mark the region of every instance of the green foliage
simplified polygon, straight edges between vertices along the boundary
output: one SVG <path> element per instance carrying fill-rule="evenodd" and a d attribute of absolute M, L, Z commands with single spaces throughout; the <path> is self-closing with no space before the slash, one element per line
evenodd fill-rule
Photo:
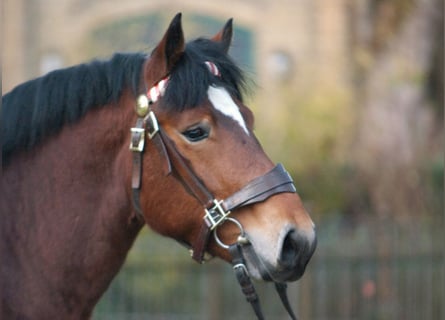
<path fill-rule="evenodd" d="M 346 170 L 330 163 L 324 163 L 318 162 L 317 166 L 300 172 L 292 172 L 297 189 L 311 215 L 316 219 L 321 215 L 339 213 L 343 213 L 346 209 L 350 200 L 348 190 L 348 174 Z"/>
<path fill-rule="evenodd" d="M 314 214 L 343 211 L 347 205 L 348 199 L 347 193 L 350 171 L 347 163 L 348 159 L 347 152 L 352 134 L 355 113 L 352 107 L 350 94 L 344 90 L 332 87 L 317 88 L 293 92 L 291 88 L 284 88 L 280 95 L 283 101 L 279 106 L 275 106 L 276 110 L 272 118 L 268 116 L 267 123 L 257 117 L 258 127 L 257 134 L 266 151 L 275 161 L 284 163 L 293 176 L 298 190 L 306 205 L 310 207 L 310 211 Z"/>
<path fill-rule="evenodd" d="M 277 102 L 281 105 L 275 107 L 274 119 L 268 119 L 269 126 L 259 127 L 257 133 L 266 150 L 273 158 L 283 162 L 293 171 L 309 170 L 313 167 L 319 167 L 318 163 L 343 161 L 345 148 L 349 143 L 348 139 L 351 135 L 352 124 L 355 116 L 351 106 L 351 98 L 349 93 L 345 90 L 327 87 L 312 89 L 294 93 L 291 88 L 286 88 L 281 92 L 282 102 Z"/>

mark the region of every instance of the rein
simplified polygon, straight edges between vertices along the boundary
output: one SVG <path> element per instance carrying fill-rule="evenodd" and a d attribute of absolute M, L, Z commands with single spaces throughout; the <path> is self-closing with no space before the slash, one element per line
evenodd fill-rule
<path fill-rule="evenodd" d="M 230 252 L 232 256 L 232 264 L 238 281 L 247 300 L 251 304 L 259 320 L 264 319 L 261 309 L 259 299 L 248 272 L 242 250 L 251 246 L 242 226 L 237 220 L 229 216 L 232 211 L 241 207 L 261 202 L 275 194 L 289 192 L 295 194 L 296 190 L 291 177 L 281 164 L 276 165 L 271 171 L 254 179 L 241 189 L 225 199 L 220 200 L 215 197 L 193 171 L 159 124 L 155 115 L 150 106 L 164 94 L 169 78 L 167 77 L 160 81 L 137 99 L 136 112 L 138 116 L 135 127 L 131 128 L 131 138 L 130 149 L 133 155 L 132 180 L 132 188 L 133 202 L 136 212 L 143 217 L 142 210 L 140 206 L 140 192 L 142 185 L 142 159 L 146 140 L 146 136 L 154 143 L 161 156 L 166 176 L 174 170 L 179 180 L 188 192 L 196 198 L 204 208 L 203 222 L 196 240 L 190 245 L 192 258 L 199 263 L 203 263 L 212 232 L 216 243 Z M 240 230 L 240 234 L 236 242 L 229 245 L 222 243 L 217 234 L 217 228 L 226 222 L 231 222 L 237 225 Z M 285 308 L 292 319 L 297 319 L 292 311 L 287 297 L 286 284 L 282 283 L 275 283 L 276 289 Z M 215 76 L 221 76 L 216 64 L 207 61 L 205 63 L 211 73 Z M 263 278 L 271 280 L 266 269 L 262 268 Z"/>

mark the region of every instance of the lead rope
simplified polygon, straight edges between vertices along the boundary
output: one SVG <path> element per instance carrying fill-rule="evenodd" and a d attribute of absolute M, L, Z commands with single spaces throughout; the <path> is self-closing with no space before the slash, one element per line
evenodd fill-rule
<path fill-rule="evenodd" d="M 277 292 L 284 307 L 288 313 L 292 320 L 298 320 L 298 319 L 292 309 L 291 305 L 290 305 L 287 293 L 287 285 L 288 284 L 275 282 L 275 287 Z"/>
<path fill-rule="evenodd" d="M 254 286 L 251 280 L 246 267 L 240 244 L 237 242 L 229 247 L 229 251 L 233 258 L 232 262 L 233 268 L 235 272 L 236 277 L 247 300 L 251 305 L 258 319 L 259 320 L 265 320 L 261 308 L 259 298 L 257 294 Z"/>
<path fill-rule="evenodd" d="M 261 307 L 259 297 L 249 275 L 245 262 L 244 256 L 242 252 L 242 245 L 248 245 L 249 243 L 241 228 L 241 235 L 238 241 L 227 247 L 232 257 L 232 263 L 235 274 L 239 284 L 246 299 L 251 305 L 256 315 L 258 320 L 264 320 L 264 316 Z M 298 320 L 290 305 L 287 293 L 287 284 L 283 283 L 274 282 L 276 290 L 284 307 L 292 320 Z M 216 242 L 220 242 L 219 238 Z"/>

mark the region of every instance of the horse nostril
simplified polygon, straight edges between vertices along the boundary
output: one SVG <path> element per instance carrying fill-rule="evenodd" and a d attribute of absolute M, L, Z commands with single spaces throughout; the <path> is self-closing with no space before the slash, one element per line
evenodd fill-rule
<path fill-rule="evenodd" d="M 282 249 L 280 257 L 280 263 L 284 266 L 292 267 L 296 265 L 299 253 L 299 243 L 303 239 L 298 239 L 300 238 L 295 230 L 292 230 L 287 233 L 283 242 Z"/>
<path fill-rule="evenodd" d="M 306 232 L 302 230 L 292 229 L 286 233 L 282 243 L 281 251 L 279 255 L 277 268 L 281 274 L 286 274 L 285 281 L 297 281 L 303 274 L 309 261 L 315 250 L 317 244 L 315 233 Z"/>

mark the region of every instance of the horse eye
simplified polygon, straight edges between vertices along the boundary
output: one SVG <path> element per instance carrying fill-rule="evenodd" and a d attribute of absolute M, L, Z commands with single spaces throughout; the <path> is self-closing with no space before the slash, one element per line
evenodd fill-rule
<path fill-rule="evenodd" d="M 181 133 L 191 142 L 195 142 L 200 141 L 207 138 L 209 136 L 210 130 L 211 129 L 200 125 L 196 126 L 188 129 Z"/>

